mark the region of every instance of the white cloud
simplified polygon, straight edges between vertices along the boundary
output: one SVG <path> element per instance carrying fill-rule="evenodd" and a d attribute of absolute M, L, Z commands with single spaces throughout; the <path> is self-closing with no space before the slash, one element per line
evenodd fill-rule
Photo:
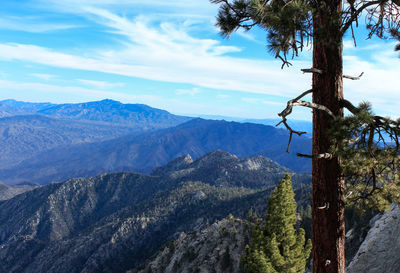
<path fill-rule="evenodd" d="M 78 79 L 76 80 L 86 85 L 92 86 L 98 88 L 104 89 L 105 88 L 122 87 L 124 86 L 124 83 L 113 83 L 102 81 L 98 81 L 82 79 Z"/>
<path fill-rule="evenodd" d="M 35 73 L 31 73 L 33 74 L 29 74 L 29 75 L 43 80 L 48 81 L 57 77 L 56 75 L 47 74 Z"/>
<path fill-rule="evenodd" d="M 84 16 L 105 27 L 110 33 L 116 34 L 125 40 L 116 49 L 98 50 L 90 50 L 73 55 L 34 45 L 18 44 L 0 44 L 0 60 L 15 60 L 57 67 L 102 72 L 165 82 L 183 83 L 206 88 L 283 96 L 292 98 L 311 86 L 311 75 L 300 73 L 300 68 L 311 67 L 310 61 L 293 60 L 294 66 L 280 70 L 280 61 L 257 60 L 244 57 L 231 57 L 229 53 L 240 52 L 240 48 L 226 45 L 215 39 L 194 37 L 191 32 L 194 26 L 192 22 L 181 20 L 179 25 L 176 21 L 156 23 L 151 20 L 152 16 L 138 16 L 132 19 L 119 14 L 113 7 L 118 5 L 119 13 L 122 5 L 130 5 L 129 7 L 161 4 L 175 12 L 195 7 L 207 9 L 206 4 L 195 1 L 178 0 L 174 1 L 134 1 L 89 0 L 78 6 L 78 0 L 68 0 L 64 1 L 54 1 L 58 5 L 71 6 L 71 11 Z M 400 62 L 395 52 L 372 50 L 380 46 L 373 44 L 359 49 L 364 52 L 370 52 L 373 56 L 365 62 L 355 55 L 358 50 L 352 50 L 350 41 L 345 41 L 346 50 L 351 49 L 352 55 L 345 54 L 344 70 L 346 74 L 359 75 L 363 70 L 365 74 L 360 81 L 345 81 L 345 96 L 355 101 L 370 100 L 379 111 L 387 110 L 398 113 L 400 106 L 393 98 L 398 96 L 400 81 L 398 74 Z M 305 56 L 310 60 L 310 52 L 305 52 Z"/>
<path fill-rule="evenodd" d="M 40 20 L 36 18 L 22 17 L 24 18 L 14 17 L 8 17 L 6 18 L 0 18 L 0 29 L 14 30 L 19 31 L 35 33 L 50 32 L 69 29 L 77 28 L 80 26 L 70 24 L 66 24 L 46 23 L 40 22 Z"/>
<path fill-rule="evenodd" d="M 179 95 L 189 95 L 193 96 L 199 93 L 200 93 L 200 92 L 199 88 L 193 88 L 191 89 L 180 89 L 176 90 L 176 93 Z"/>
<path fill-rule="evenodd" d="M 167 82 L 186 83 L 207 88 L 280 95 L 288 95 L 299 89 L 306 89 L 309 84 L 309 76 L 300 74 L 297 69 L 291 68 L 283 71 L 279 69 L 280 63 L 275 61 L 271 62 L 224 56 L 224 52 L 228 51 L 226 47 L 221 47 L 216 40 L 192 38 L 186 33 L 179 31 L 167 33 L 161 29 L 148 28 L 144 23 L 139 22 L 131 27 L 136 29 L 131 39 L 136 39 L 134 44 L 126 44 L 126 48 L 118 51 L 96 52 L 99 54 L 92 57 L 84 57 L 57 52 L 49 49 L 32 45 L 14 44 L 0 44 L 0 59 L 10 61 L 15 60 L 65 68 L 102 72 Z"/>
<path fill-rule="evenodd" d="M 280 106 L 284 106 L 286 105 L 285 103 L 272 101 L 263 100 L 262 103 L 266 105 Z"/>
<path fill-rule="evenodd" d="M 400 59 L 396 56 L 397 54 L 392 50 L 374 51 L 376 50 L 370 52 L 372 61 L 361 60 L 359 57 L 350 55 L 344 56 L 344 66 L 345 74 L 354 75 L 359 75 L 362 71 L 364 74 L 359 81 L 348 80 L 344 79 L 344 97 L 356 103 L 363 101 L 370 101 L 378 114 L 392 114 L 399 115 L 400 104 L 398 98 L 400 90 L 400 79 L 399 75 L 400 67 Z"/>
<path fill-rule="evenodd" d="M 241 100 L 247 103 L 253 104 L 260 103 L 260 99 L 254 98 L 245 97 L 241 98 Z"/>
<path fill-rule="evenodd" d="M 217 97 L 219 99 L 226 99 L 230 97 L 229 95 L 223 94 L 217 94 L 216 98 Z"/>

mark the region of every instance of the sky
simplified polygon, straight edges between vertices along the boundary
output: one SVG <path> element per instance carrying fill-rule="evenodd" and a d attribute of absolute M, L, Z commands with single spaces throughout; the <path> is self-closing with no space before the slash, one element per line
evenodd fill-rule
<path fill-rule="evenodd" d="M 235 33 L 228 39 L 223 38 L 215 24 L 218 5 L 212 4 L 207 0 L 61 0 L 3 0 L 0 12 L 0 100 L 7 99 L 35 102 L 72 103 L 111 99 L 127 103 L 141 103 L 167 110 L 175 114 L 195 115 L 216 115 L 246 118 L 277 118 L 277 114 L 285 108 L 286 102 L 311 87 L 311 75 L 302 73 L 299 69 L 311 67 L 311 53 L 309 49 L 302 52 L 300 57 L 291 61 L 293 66 L 281 70 L 281 63 L 267 52 L 265 33 L 259 29 Z M 370 101 L 376 114 L 400 117 L 400 59 L 394 50 L 395 40 L 366 40 L 366 33 L 362 23 L 356 31 L 357 48 L 347 35 L 344 41 L 344 74 L 355 76 L 365 72 L 360 81 L 344 80 L 344 97 L 355 103 Z M 296 109 L 293 119 L 309 120 L 311 116 L 310 110 Z"/>

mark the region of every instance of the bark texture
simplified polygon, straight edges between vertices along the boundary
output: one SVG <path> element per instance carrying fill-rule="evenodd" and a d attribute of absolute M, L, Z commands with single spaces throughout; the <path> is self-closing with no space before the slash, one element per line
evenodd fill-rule
<path fill-rule="evenodd" d="M 345 236 L 344 213 L 344 180 L 341 169 L 339 158 L 327 159 L 313 157 L 312 167 L 313 203 L 313 273 L 345 273 L 345 259 L 344 250 Z M 314 32 L 313 49 L 313 68 L 321 69 L 323 74 L 313 73 L 313 102 L 327 107 L 336 115 L 344 115 L 339 102 L 343 97 L 342 72 L 342 36 L 340 32 L 341 19 L 340 14 L 342 1 L 323 1 L 315 11 L 313 17 Z M 328 131 L 332 119 L 326 112 L 319 110 L 313 110 L 313 155 L 327 153 L 330 145 Z"/>

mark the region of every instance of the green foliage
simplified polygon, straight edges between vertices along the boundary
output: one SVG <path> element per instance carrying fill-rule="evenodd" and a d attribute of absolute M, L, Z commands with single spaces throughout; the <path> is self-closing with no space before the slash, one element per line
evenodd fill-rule
<path fill-rule="evenodd" d="M 362 102 L 356 110 L 355 113 L 346 117 L 336 119 L 329 133 L 331 137 L 331 153 L 338 156 L 342 159 L 342 166 L 344 174 L 346 178 L 347 204 L 355 207 L 362 212 L 371 207 L 379 210 L 383 210 L 388 208 L 391 202 L 400 202 L 400 179 L 399 181 L 400 147 L 399 139 L 400 131 L 400 119 L 395 121 L 388 118 L 377 116 L 372 113 L 370 104 Z"/>
<path fill-rule="evenodd" d="M 256 25 L 267 31 L 268 49 L 273 55 L 280 58 L 286 62 L 288 52 L 293 49 L 293 54 L 297 55 L 299 47 L 302 50 L 304 37 L 310 39 L 312 34 L 311 9 L 308 1 L 293 0 L 291 1 L 275 1 L 253 0 L 234 0 L 230 2 L 221 0 L 211 0 L 212 3 L 222 3 L 217 18 L 217 26 L 220 28 L 222 35 L 228 37 L 239 28 L 243 28 L 249 30 Z"/>
<path fill-rule="evenodd" d="M 369 38 L 376 36 L 380 38 L 387 38 L 388 34 L 397 37 L 400 26 L 400 21 L 397 15 L 400 8 L 399 0 L 365 1 L 360 0 L 354 1 L 343 1 L 342 11 L 338 11 L 336 7 L 329 6 L 329 1 L 293 0 L 209 0 L 213 3 L 221 4 L 217 17 L 217 25 L 220 29 L 223 36 L 228 37 L 240 27 L 247 31 L 256 25 L 267 32 L 267 47 L 274 56 L 281 59 L 288 66 L 287 55 L 292 50 L 292 58 L 298 54 L 299 49 L 302 50 L 315 36 L 322 37 L 326 45 L 340 46 L 330 30 L 335 29 L 343 36 L 350 28 L 354 37 L 354 26 L 358 27 L 359 16 L 364 13 Z M 319 16 L 330 16 L 327 21 L 317 29 L 313 29 L 313 18 Z"/>
<path fill-rule="evenodd" d="M 304 229 L 300 229 L 296 233 L 295 225 L 297 221 L 296 212 L 296 204 L 291 183 L 291 179 L 289 175 L 285 175 L 285 177 L 280 181 L 268 200 L 267 212 L 264 226 L 262 227 L 260 223 L 254 225 L 250 245 L 246 246 L 246 253 L 244 259 L 248 273 L 272 272 L 281 273 L 291 273 L 304 272 L 307 260 L 311 251 L 311 242 L 309 239 L 306 244 Z"/>
<path fill-rule="evenodd" d="M 391 36 L 392 34 L 393 38 L 397 39 L 399 42 L 395 47 L 395 51 L 400 51 L 400 31 L 396 30 L 397 29 L 392 29 L 391 32 Z"/>

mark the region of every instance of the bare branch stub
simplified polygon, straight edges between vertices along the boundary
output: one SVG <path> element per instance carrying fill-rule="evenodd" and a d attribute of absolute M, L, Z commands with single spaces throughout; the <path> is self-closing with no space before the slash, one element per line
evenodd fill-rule
<path fill-rule="evenodd" d="M 357 77 L 350 76 L 346 75 L 343 75 L 343 78 L 345 78 L 353 80 L 361 80 L 359 79 L 363 76 L 364 72 L 363 72 Z"/>
<path fill-rule="evenodd" d="M 329 160 L 333 158 L 333 155 L 329 153 L 325 153 L 316 155 L 310 155 L 298 153 L 297 152 L 297 156 L 307 158 L 313 159 L 311 158 L 322 159 L 327 159 Z"/>
<path fill-rule="evenodd" d="M 315 68 L 311 68 L 309 69 L 302 69 L 300 70 L 304 73 L 312 73 L 323 74 L 323 71 L 319 69 Z"/>

